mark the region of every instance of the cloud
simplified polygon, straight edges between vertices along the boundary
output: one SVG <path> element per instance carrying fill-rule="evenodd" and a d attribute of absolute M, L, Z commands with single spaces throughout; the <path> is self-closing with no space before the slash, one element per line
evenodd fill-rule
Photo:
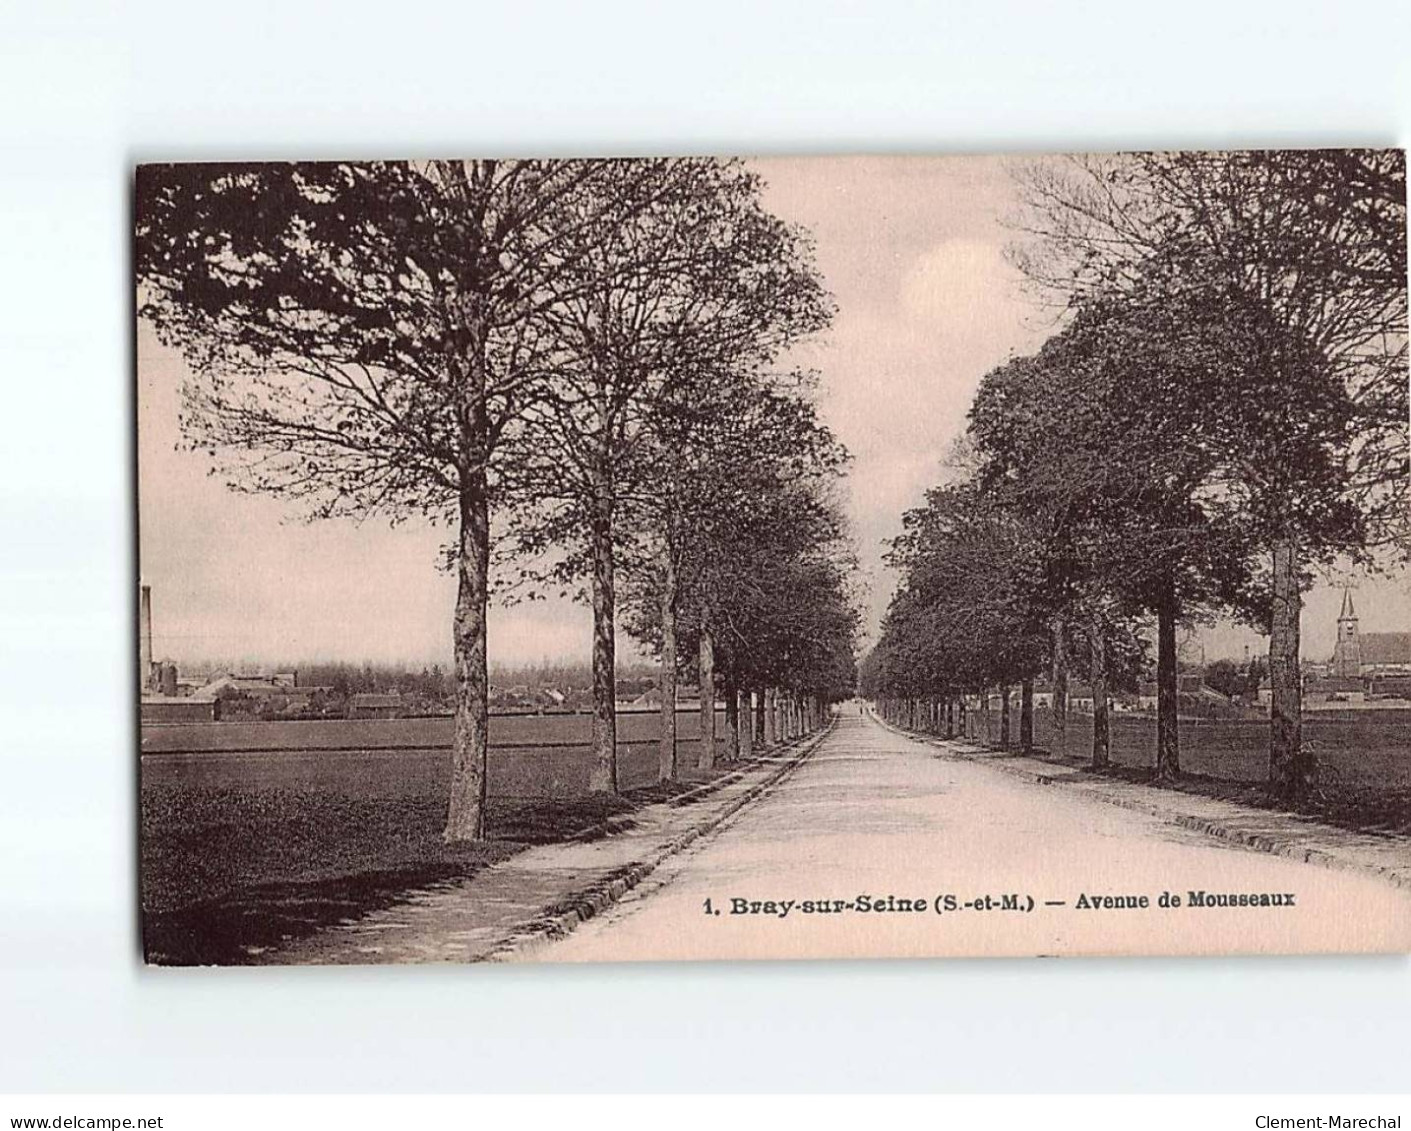
<path fill-rule="evenodd" d="M 1021 330 L 1017 300 L 1018 273 L 1005 261 L 999 244 L 972 239 L 956 239 L 944 242 L 919 255 L 900 283 L 900 309 L 909 317 L 925 323 L 942 350 L 958 349 L 967 354 L 982 351 L 987 355 L 1004 350 Z"/>

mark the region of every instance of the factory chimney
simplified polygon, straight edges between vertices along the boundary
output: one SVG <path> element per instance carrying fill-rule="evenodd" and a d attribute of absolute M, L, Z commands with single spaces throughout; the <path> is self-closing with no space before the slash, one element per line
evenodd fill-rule
<path fill-rule="evenodd" d="M 151 683 L 152 665 L 152 636 L 151 589 L 150 585 L 140 585 L 139 633 L 139 687 L 142 692 L 147 691 Z"/>

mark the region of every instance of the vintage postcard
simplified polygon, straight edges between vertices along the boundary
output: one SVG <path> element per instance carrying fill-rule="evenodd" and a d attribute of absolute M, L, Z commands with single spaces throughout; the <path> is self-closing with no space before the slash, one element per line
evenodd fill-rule
<path fill-rule="evenodd" d="M 140 576 L 134 579 L 140 704 L 140 900 L 145 960 L 163 965 L 521 962 L 1394 952 L 1411 951 L 1411 608 L 1405 155 L 1394 149 L 1295 149 L 1050 156 L 454 160 L 143 165 L 136 170 L 134 243 Z"/>

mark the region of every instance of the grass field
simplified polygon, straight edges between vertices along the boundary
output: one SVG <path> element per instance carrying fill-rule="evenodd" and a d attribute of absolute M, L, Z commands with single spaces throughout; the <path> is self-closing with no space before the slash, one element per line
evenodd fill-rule
<path fill-rule="evenodd" d="M 1324 784 L 1395 790 L 1411 789 L 1411 711 L 1305 712 L 1302 738 L 1317 754 Z M 1265 782 L 1268 775 L 1269 724 L 1264 721 L 1221 721 L 1182 719 L 1179 725 L 1181 767 L 1186 772 L 1237 782 Z M 1111 721 L 1112 759 L 1119 767 L 1151 768 L 1155 760 L 1155 718 L 1114 714 Z M 1071 714 L 1063 751 L 1058 750 L 1048 711 L 1035 710 L 1035 743 L 1056 752 L 1084 756 L 1091 751 L 1092 715 Z"/>
<path fill-rule="evenodd" d="M 1269 724 L 1263 721 L 1221 721 L 1182 719 L 1179 726 L 1181 778 L 1160 787 L 1227 799 L 1256 807 L 1289 811 L 1347 829 L 1380 835 L 1411 836 L 1411 710 L 1305 713 L 1302 738 L 1317 756 L 1318 773 L 1308 794 L 1290 803 L 1268 792 Z M 1149 717 L 1115 715 L 1112 719 L 1111 775 L 1149 782 L 1155 759 L 1155 720 Z M 1092 717 L 1081 713 L 1070 716 L 1065 742 L 1059 743 L 1048 711 L 1035 711 L 1035 744 L 1081 764 L 1091 755 Z"/>
<path fill-rule="evenodd" d="M 347 777 L 371 779 L 379 793 L 421 788 L 428 779 L 439 785 L 447 781 L 452 730 L 450 718 L 252 722 L 148 726 L 142 733 L 143 787 L 175 780 L 210 786 L 331 782 Z M 591 717 L 585 714 L 492 716 L 490 724 L 489 793 L 496 798 L 571 798 L 587 793 Z M 659 716 L 653 713 L 622 713 L 618 718 L 619 779 L 622 788 L 635 788 L 657 779 Z M 695 765 L 699 755 L 697 712 L 679 712 L 678 717 L 678 751 L 684 765 Z M 724 714 L 717 710 L 717 742 L 723 748 Z"/>
<path fill-rule="evenodd" d="M 172 964 L 243 962 L 263 948 L 400 899 L 407 891 L 462 878 L 529 845 L 590 834 L 604 819 L 688 788 L 708 777 L 689 768 L 681 786 L 657 786 L 657 715 L 626 715 L 620 719 L 619 770 L 624 796 L 586 795 L 590 719 L 586 716 L 512 716 L 491 721 L 489 838 L 480 845 L 448 847 L 441 842 L 450 769 L 450 720 L 434 719 L 205 724 L 146 728 L 141 762 L 141 842 L 144 943 L 150 961 Z M 679 752 L 684 767 L 695 767 L 700 743 L 694 739 L 695 715 L 681 714 Z"/>

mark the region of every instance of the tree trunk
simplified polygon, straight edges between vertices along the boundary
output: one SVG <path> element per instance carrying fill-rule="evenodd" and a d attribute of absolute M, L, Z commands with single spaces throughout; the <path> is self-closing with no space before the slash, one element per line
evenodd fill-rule
<path fill-rule="evenodd" d="M 1061 618 L 1054 618 L 1051 628 L 1052 638 L 1051 707 L 1055 746 L 1060 755 L 1065 754 L 1068 710 L 1068 665 L 1066 628 Z"/>
<path fill-rule="evenodd" d="M 769 739 L 767 734 L 765 690 L 761 689 L 754 693 L 754 737 L 757 743 L 762 747 L 769 744 Z"/>
<path fill-rule="evenodd" d="M 1023 753 L 1028 754 L 1033 750 L 1033 681 L 1030 677 L 1021 681 L 1020 728 L 1020 748 Z"/>
<path fill-rule="evenodd" d="M 762 711 L 764 720 L 764 739 L 765 745 L 772 748 L 778 744 L 779 740 L 777 716 L 777 692 L 775 688 L 771 687 L 764 690 Z"/>
<path fill-rule="evenodd" d="M 460 503 L 460 528 L 457 560 L 458 586 L 453 625 L 454 667 L 457 694 L 453 728 L 452 766 L 448 812 L 443 840 L 453 842 L 483 839 L 485 831 L 488 730 L 488 688 L 486 614 L 490 541 L 486 475 L 483 469 L 463 475 Z"/>
<path fill-rule="evenodd" d="M 739 761 L 740 751 L 740 730 L 739 697 L 734 678 L 728 675 L 724 680 L 723 692 L 725 703 L 726 740 L 725 761 L 730 762 Z"/>
<path fill-rule="evenodd" d="M 592 664 L 593 690 L 590 791 L 616 793 L 618 789 L 616 755 L 615 680 L 615 580 L 612 539 L 613 497 L 610 478 L 605 467 L 598 470 L 595 486 L 595 508 L 591 523 L 593 641 Z"/>
<path fill-rule="evenodd" d="M 1110 730 L 1108 710 L 1106 644 L 1102 626 L 1095 618 L 1090 627 L 1091 690 L 1093 698 L 1093 729 L 1092 766 L 1097 769 L 1103 769 L 1108 766 L 1110 758 Z"/>
<path fill-rule="evenodd" d="M 1164 780 L 1172 780 L 1180 775 L 1178 724 L 1179 685 L 1177 666 L 1177 601 L 1173 580 L 1167 579 L 1158 600 L 1158 640 L 1157 695 L 1158 700 L 1156 776 Z"/>
<path fill-rule="evenodd" d="M 1302 595 L 1297 543 L 1291 536 L 1276 543 L 1273 551 L 1272 600 L 1269 651 L 1269 677 L 1271 685 L 1270 786 L 1277 795 L 1288 800 L 1296 800 L 1308 793 L 1316 771 L 1316 758 L 1311 750 L 1305 750 L 1301 741 L 1301 688 L 1300 647 Z"/>
<path fill-rule="evenodd" d="M 741 759 L 747 761 L 752 759 L 754 750 L 754 724 L 755 716 L 752 707 L 750 691 L 740 690 L 738 694 L 737 716 L 739 720 L 739 754 Z"/>
<path fill-rule="evenodd" d="M 699 697 L 700 703 L 699 726 L 701 747 L 698 758 L 698 769 L 712 769 L 715 763 L 715 717 L 714 642 L 709 630 L 703 623 L 700 635 L 699 652 Z"/>
<path fill-rule="evenodd" d="M 1011 686 L 1005 683 L 1001 688 L 1001 706 L 999 747 L 1003 750 L 1008 750 L 1010 742 Z"/>
<path fill-rule="evenodd" d="M 664 550 L 663 589 L 661 603 L 662 644 L 660 681 L 661 707 L 659 746 L 659 781 L 677 780 L 680 770 L 678 759 L 676 717 L 677 681 L 676 594 L 677 584 L 675 556 L 669 545 Z"/>

